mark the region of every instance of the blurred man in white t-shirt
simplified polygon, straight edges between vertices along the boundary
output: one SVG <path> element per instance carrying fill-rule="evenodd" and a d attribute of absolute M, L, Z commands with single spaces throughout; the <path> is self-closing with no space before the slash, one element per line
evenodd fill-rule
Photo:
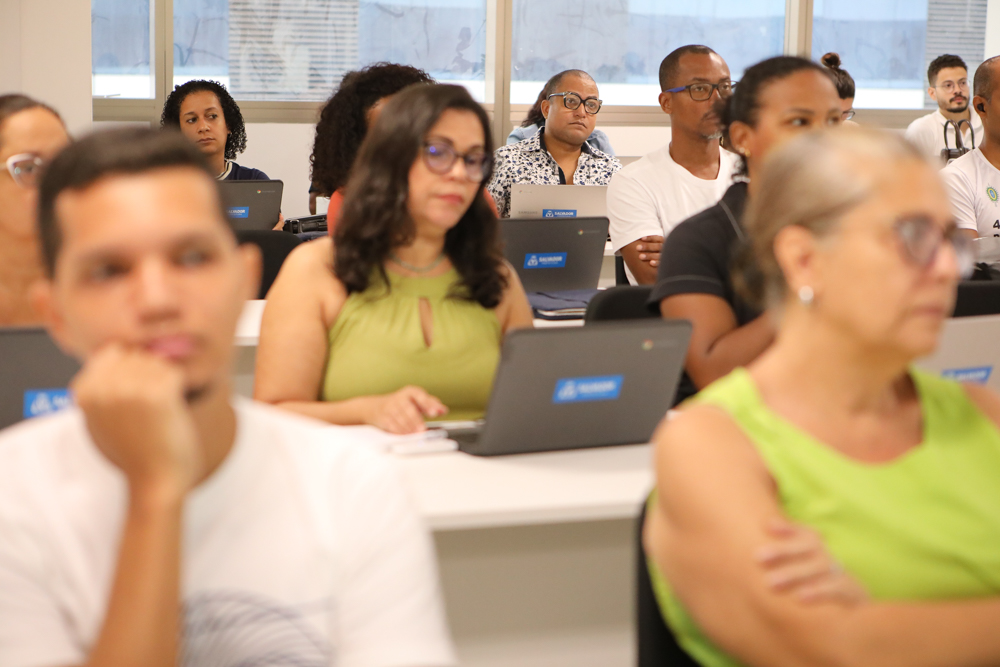
<path fill-rule="evenodd" d="M 659 101 L 662 110 L 671 117 L 671 140 L 669 144 L 624 167 L 612 177 L 608 190 L 607 205 L 612 246 L 624 259 L 630 282 L 642 284 L 656 283 L 660 251 L 664 239 L 677 224 L 718 202 L 731 183 L 738 157 L 720 147 L 721 125 L 714 106 L 720 98 L 730 95 L 732 87 L 729 68 L 723 59 L 708 46 L 688 45 L 671 52 L 660 65 L 659 76 L 661 91 Z"/>
<path fill-rule="evenodd" d="M 93 135 L 69 147 L 48 166 L 39 190 L 39 226 L 47 276 L 34 298 L 57 342 L 84 362 L 71 387 L 78 407 L 20 424 L 0 433 L 0 666 L 12 667 L 140 665 L 144 667 L 227 667 L 272 664 L 346 667 L 451 665 L 454 658 L 442 612 L 432 545 L 389 462 L 339 431 L 231 395 L 230 369 L 235 326 L 245 299 L 256 293 L 260 259 L 253 247 L 237 246 L 214 179 L 197 149 L 176 133 L 129 129 Z"/>
<path fill-rule="evenodd" d="M 941 174 L 947 186 L 958 226 L 969 231 L 969 235 L 983 237 L 1000 237 L 1000 162 L 1000 70 L 1000 57 L 993 57 L 981 64 L 975 73 L 972 106 L 982 121 L 984 139 L 976 149 L 955 160 L 942 170 Z"/>
<path fill-rule="evenodd" d="M 954 128 L 948 122 L 969 121 L 961 125 L 963 146 L 971 149 L 974 137 L 976 143 L 983 142 L 983 127 L 979 115 L 970 111 L 968 73 L 966 63 L 957 55 L 945 54 L 933 59 L 928 68 L 929 95 L 937 104 L 939 108 L 932 113 L 914 120 L 908 127 L 905 133 L 906 138 L 920 149 L 923 154 L 934 163 L 943 166 L 947 163 L 941 154 L 945 147 L 945 132 L 947 131 L 948 148 L 955 148 L 957 144 Z"/>

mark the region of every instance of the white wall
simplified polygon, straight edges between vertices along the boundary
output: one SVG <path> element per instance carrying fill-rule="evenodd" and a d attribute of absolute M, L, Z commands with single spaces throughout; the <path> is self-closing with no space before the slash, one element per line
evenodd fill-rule
<path fill-rule="evenodd" d="M 308 191 L 310 184 L 310 168 L 309 157 L 312 151 L 314 128 L 313 124 L 248 123 L 246 127 L 247 135 L 247 150 L 235 160 L 241 165 L 262 170 L 271 178 L 283 181 L 282 211 L 286 218 L 308 215 Z"/>
<path fill-rule="evenodd" d="M 92 121 L 91 60 L 91 0 L 0 0 L 0 93 L 23 92 L 50 105 L 62 115 L 71 133 L 78 134 L 89 130 Z"/>

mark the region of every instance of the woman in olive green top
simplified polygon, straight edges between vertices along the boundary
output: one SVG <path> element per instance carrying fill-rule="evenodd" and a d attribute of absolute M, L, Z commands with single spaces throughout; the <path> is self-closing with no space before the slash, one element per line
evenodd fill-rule
<path fill-rule="evenodd" d="M 705 667 L 825 665 L 947 667 L 1000 664 L 1000 398 L 982 386 L 965 386 L 911 369 L 910 363 L 934 350 L 961 274 L 971 266 L 970 243 L 957 228 L 936 172 L 900 137 L 854 127 L 803 135 L 769 157 L 745 218 L 753 261 L 742 261 L 745 292 L 768 305 L 779 326 L 775 344 L 758 360 L 709 386 L 657 433 L 657 494 L 651 500 L 643 534 L 655 589 L 664 615 L 685 651 Z M 776 521 L 803 524 L 821 536 L 826 550 L 798 566 L 804 552 L 777 542 L 768 527 Z M 829 594 L 844 570 L 869 596 L 838 598 Z"/>
<path fill-rule="evenodd" d="M 391 98 L 363 144 L 348 184 L 336 236 L 307 243 L 291 253 L 269 293 L 257 353 L 255 396 L 260 400 L 337 424 L 372 424 L 390 432 L 407 433 L 423 430 L 425 418 L 469 419 L 483 415 L 505 331 L 531 325 L 531 310 L 515 272 L 504 262 L 499 244 L 497 219 L 482 192 L 491 175 L 492 144 L 487 115 L 463 87 L 416 84 Z"/>

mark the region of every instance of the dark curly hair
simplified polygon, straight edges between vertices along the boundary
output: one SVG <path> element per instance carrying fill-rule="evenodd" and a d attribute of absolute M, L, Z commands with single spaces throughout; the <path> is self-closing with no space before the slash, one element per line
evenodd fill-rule
<path fill-rule="evenodd" d="M 239 107 L 224 85 L 217 82 L 208 80 L 193 80 L 175 87 L 165 101 L 161 117 L 161 127 L 180 129 L 180 107 L 188 95 L 197 92 L 207 91 L 215 94 L 222 108 L 224 119 L 229 133 L 226 141 L 224 158 L 228 160 L 233 160 L 246 149 L 246 138 L 245 124 Z"/>
<path fill-rule="evenodd" d="M 346 74 L 337 90 L 323 107 L 315 131 L 313 151 L 310 160 L 312 167 L 312 181 L 317 190 L 324 195 L 331 195 L 348 181 L 353 163 L 367 131 L 366 113 L 381 99 L 394 94 L 413 84 L 435 82 L 425 71 L 410 66 L 381 62 Z"/>
<path fill-rule="evenodd" d="M 392 97 L 362 145 L 347 186 L 340 220 L 334 231 L 334 272 L 350 293 L 362 292 L 368 288 L 376 270 L 385 285 L 389 284 L 384 265 L 394 249 L 413 241 L 415 229 L 407 207 L 410 169 L 421 154 L 426 135 L 447 109 L 473 112 L 481 124 L 484 136 L 484 153 L 492 155 L 493 147 L 489 120 L 484 110 L 462 86 L 417 84 Z M 450 296 L 475 301 L 487 309 L 497 306 L 507 285 L 497 217 L 485 197 L 483 187 L 493 175 L 490 168 L 481 182 L 474 200 L 457 224 L 446 233 L 444 251 L 461 278 L 461 285 Z"/>

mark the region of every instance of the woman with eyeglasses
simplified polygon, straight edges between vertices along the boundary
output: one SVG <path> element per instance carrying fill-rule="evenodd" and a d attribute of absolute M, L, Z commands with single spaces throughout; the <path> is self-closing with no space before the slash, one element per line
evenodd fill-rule
<path fill-rule="evenodd" d="M 45 163 L 69 143 L 70 139 L 64 124 L 57 112 L 42 103 L 20 94 L 0 95 L 0 164 L 3 168 L 0 178 L 0 326 L 36 324 L 39 320 L 30 303 L 30 286 L 43 276 L 35 224 L 36 189 L 40 173 Z"/>
<path fill-rule="evenodd" d="M 396 434 L 423 431 L 425 420 L 443 418 L 465 420 L 483 416 L 505 333 L 515 328 L 532 326 L 531 309 L 515 272 L 502 258 L 497 219 L 482 190 L 491 173 L 492 144 L 487 115 L 462 86 L 416 85 L 393 96 L 366 137 L 347 184 L 341 218 L 333 236 L 302 245 L 290 255 L 268 295 L 257 354 L 255 393 L 257 399 L 336 424 L 370 424 Z"/>
<path fill-rule="evenodd" d="M 961 384 L 912 368 L 913 361 L 932 352 L 954 304 L 957 281 L 972 268 L 971 242 L 957 229 L 942 182 L 917 149 L 895 134 L 857 128 L 801 136 L 775 152 L 759 174 L 744 220 L 756 262 L 743 281 L 747 296 L 771 312 L 779 328 L 774 345 L 755 362 L 710 386 L 656 435 L 657 494 L 649 506 L 644 535 L 661 609 L 684 650 L 700 665 L 886 665 L 967 667 L 1000 663 L 1000 397 L 983 386 Z M 809 527 L 814 536 L 795 542 L 775 541 L 791 522 Z M 850 578 L 868 594 L 841 596 Z"/>
<path fill-rule="evenodd" d="M 828 70 L 835 83 L 842 107 L 842 120 L 846 122 L 851 120 L 856 114 L 853 104 L 856 93 L 856 85 L 854 79 L 846 70 L 841 67 L 840 55 L 832 51 L 823 55 L 820 61 Z"/>
<path fill-rule="evenodd" d="M 745 205 L 755 196 L 758 173 L 773 150 L 802 132 L 840 125 L 842 114 L 837 91 L 826 68 L 802 57 L 778 56 L 749 67 L 731 95 L 720 103 L 719 113 L 727 146 L 740 156 L 739 178 L 717 204 L 675 226 L 663 245 L 657 279 L 650 298 L 650 306 L 657 306 L 665 319 L 688 319 L 693 326 L 678 402 L 733 370 L 752 361 L 773 341 L 773 323 L 735 291 L 730 268 L 734 253 L 746 234 L 741 222 Z"/>
<path fill-rule="evenodd" d="M 588 141 L 596 126 L 596 117 L 602 106 L 597 85 L 589 74 L 580 70 L 568 70 L 553 77 L 552 90 L 539 105 L 546 122 L 537 133 L 522 141 L 500 147 L 494 154 L 494 172 L 488 187 L 501 217 L 509 217 L 511 191 L 514 184 L 531 184 L 608 185 L 612 175 L 623 166 L 617 159 L 591 146 Z"/>
<path fill-rule="evenodd" d="M 507 145 L 514 144 L 534 136 L 545 123 L 546 119 L 542 111 L 542 103 L 548 100 L 550 95 L 557 92 L 560 80 L 564 73 L 559 73 L 549 79 L 543 87 L 533 105 L 522 122 L 520 126 L 514 128 L 508 136 L 506 141 Z M 606 134 L 599 129 L 595 129 L 587 139 L 587 143 L 592 147 L 614 158 L 615 153 Z"/>

